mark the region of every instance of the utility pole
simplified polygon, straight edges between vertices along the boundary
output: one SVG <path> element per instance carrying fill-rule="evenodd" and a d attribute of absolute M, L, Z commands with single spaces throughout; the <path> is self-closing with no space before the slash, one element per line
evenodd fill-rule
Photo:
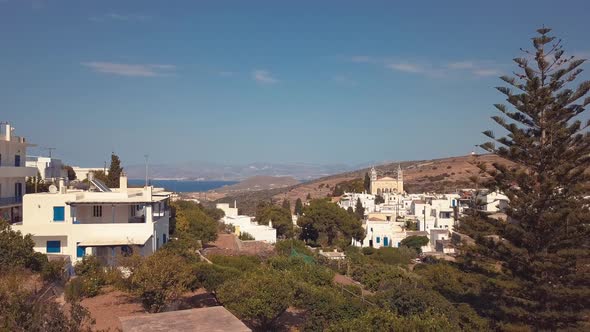
<path fill-rule="evenodd" d="M 51 147 L 47 147 L 44 149 L 48 150 L 48 157 L 51 158 L 52 158 L 52 151 L 56 149 L 56 148 Z"/>
<path fill-rule="evenodd" d="M 145 187 L 149 186 L 148 185 L 148 161 L 149 155 L 147 154 L 144 155 L 145 161 Z"/>

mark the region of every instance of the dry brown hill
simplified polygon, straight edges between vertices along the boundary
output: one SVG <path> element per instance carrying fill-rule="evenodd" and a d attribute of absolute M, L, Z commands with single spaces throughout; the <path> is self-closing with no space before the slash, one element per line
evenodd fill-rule
<path fill-rule="evenodd" d="M 229 194 L 234 193 L 250 191 L 256 191 L 273 189 L 282 188 L 293 186 L 300 183 L 294 178 L 286 176 L 282 176 L 278 177 L 274 176 L 253 176 L 245 180 L 233 185 L 227 186 L 222 187 L 218 189 L 211 191 Z"/>
<path fill-rule="evenodd" d="M 479 175 L 479 170 L 475 163 L 479 162 L 489 165 L 496 163 L 505 164 L 509 162 L 493 154 L 473 155 L 427 160 L 400 162 L 401 167 L 404 171 L 404 184 L 406 192 L 413 193 L 429 191 L 444 192 L 451 192 L 459 189 L 473 187 L 470 177 Z M 326 177 L 284 188 L 253 192 L 232 194 L 220 200 L 230 202 L 237 200 L 242 213 L 253 213 L 258 202 L 272 200 L 278 203 L 285 199 L 289 199 L 292 208 L 297 198 L 305 201 L 308 194 L 313 198 L 326 197 L 332 193 L 336 184 L 354 179 L 363 178 L 369 168 L 359 170 Z M 398 167 L 398 163 L 391 163 L 375 166 L 380 176 L 395 175 Z"/>

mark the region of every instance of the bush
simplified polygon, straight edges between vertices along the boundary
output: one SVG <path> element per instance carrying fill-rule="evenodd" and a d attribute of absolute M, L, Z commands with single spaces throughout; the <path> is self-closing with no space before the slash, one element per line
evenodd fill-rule
<path fill-rule="evenodd" d="M 244 272 L 253 270 L 259 267 L 261 262 L 259 258 L 255 256 L 239 255 L 241 256 L 229 256 L 213 255 L 208 258 L 214 263 L 222 266 L 234 268 L 240 271 Z"/>
<path fill-rule="evenodd" d="M 293 288 L 287 277 L 283 274 L 272 270 L 262 270 L 248 273 L 237 279 L 230 280 L 222 285 L 218 293 L 218 297 L 225 307 L 241 319 L 248 321 L 253 325 L 264 330 L 269 330 L 272 328 L 276 318 L 286 311 L 293 299 Z"/>
<path fill-rule="evenodd" d="M 33 271 L 38 271 L 36 272 L 42 271 L 45 265 L 48 264 L 48 260 L 47 255 L 42 253 L 36 252 L 34 252 L 30 258 L 29 263 L 28 261 L 27 267 L 31 269 Z"/>
<path fill-rule="evenodd" d="M 303 254 L 309 256 L 314 256 L 313 252 L 309 249 L 303 241 L 294 239 L 287 239 L 278 241 L 275 245 L 275 251 L 280 255 L 287 256 L 291 255 L 293 249 L 295 249 L 298 253 Z"/>
<path fill-rule="evenodd" d="M 129 279 L 129 285 L 132 291 L 141 298 L 144 308 L 150 312 L 160 312 L 166 305 L 175 300 L 184 292 L 190 289 L 194 282 L 193 269 L 183 258 L 166 251 L 162 250 L 142 260 L 140 264 L 132 274 Z"/>
<path fill-rule="evenodd" d="M 214 264 L 200 263 L 193 266 L 194 275 L 196 276 L 195 284 L 204 287 L 208 291 L 216 295 L 217 291 L 222 284 L 229 280 L 237 279 L 242 273 L 238 270 L 232 267 L 227 267 Z"/>
<path fill-rule="evenodd" d="M 64 290 L 64 294 L 65 300 L 71 303 L 76 302 L 80 300 L 85 296 L 85 292 L 84 288 L 85 288 L 84 277 L 75 277 L 70 280 L 66 286 Z"/>
<path fill-rule="evenodd" d="M 239 239 L 243 241 L 254 240 L 256 239 L 250 234 L 246 232 L 241 232 L 239 236 Z"/>
<path fill-rule="evenodd" d="M 48 261 L 43 267 L 41 273 L 42 279 L 49 282 L 60 281 L 65 281 L 65 261 L 60 259 L 58 260 Z"/>

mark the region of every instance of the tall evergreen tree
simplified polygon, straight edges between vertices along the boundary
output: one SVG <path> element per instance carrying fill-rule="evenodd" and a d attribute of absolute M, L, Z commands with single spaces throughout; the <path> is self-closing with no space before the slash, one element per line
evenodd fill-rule
<path fill-rule="evenodd" d="M 291 211 L 290 201 L 285 198 L 282 203 L 282 206 L 283 208 L 288 210 Z"/>
<path fill-rule="evenodd" d="M 110 188 L 115 188 L 119 187 L 119 182 L 120 176 L 123 171 L 123 169 L 121 166 L 121 162 L 119 158 L 116 154 L 112 153 L 111 157 L 111 161 L 109 169 L 107 176 L 107 186 L 112 187 Z"/>
<path fill-rule="evenodd" d="M 365 210 L 361 201 L 360 198 L 358 198 L 356 203 L 355 210 L 355 214 L 357 218 L 357 219 L 362 220 L 364 219 L 364 214 Z"/>
<path fill-rule="evenodd" d="M 302 200 L 299 198 L 298 197 L 295 203 L 294 213 L 299 216 L 302 215 L 303 209 L 303 207 Z"/>
<path fill-rule="evenodd" d="M 589 80 L 574 87 L 574 82 L 580 73 L 583 60 L 565 56 L 560 41 L 549 35 L 550 28 L 537 29 L 538 35 L 532 39 L 534 51 L 525 51 L 525 57 L 513 59 L 520 69 L 515 75 L 500 77 L 509 85 L 496 88 L 506 96 L 509 107 L 500 103 L 494 106 L 508 118 L 494 115 L 493 120 L 508 132 L 507 136 L 497 137 L 490 130 L 483 133 L 493 140 L 482 145 L 484 149 L 512 162 L 512 166 L 494 164 L 494 169 L 481 168 L 491 175 L 489 189 L 503 191 L 510 201 L 505 223 L 490 218 L 468 218 L 460 229 L 476 238 L 476 245 L 470 248 L 464 256 L 464 264 L 471 268 L 484 270 L 491 276 L 489 291 L 496 303 L 492 306 L 494 318 L 513 325 L 526 325 L 536 330 L 554 330 L 576 326 L 583 319 L 583 312 L 590 308 L 590 200 L 588 194 L 590 179 L 590 120 L 584 125 L 580 119 L 590 101 L 586 96 L 590 89 Z M 489 227 L 474 227 L 470 223 L 489 224 Z"/>
<path fill-rule="evenodd" d="M 366 192 L 370 192 L 370 189 L 371 179 L 368 173 L 366 171 L 364 178 L 364 189 Z"/>

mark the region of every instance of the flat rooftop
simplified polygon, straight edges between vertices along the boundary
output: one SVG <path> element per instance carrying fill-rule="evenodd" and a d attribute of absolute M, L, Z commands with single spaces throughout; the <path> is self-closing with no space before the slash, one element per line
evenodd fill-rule
<path fill-rule="evenodd" d="M 238 332 L 250 332 L 250 329 L 230 312 L 222 306 L 184 310 L 124 317 L 120 317 L 123 332 L 162 332 L 166 331 L 173 332 L 223 332 L 227 331 Z"/>

